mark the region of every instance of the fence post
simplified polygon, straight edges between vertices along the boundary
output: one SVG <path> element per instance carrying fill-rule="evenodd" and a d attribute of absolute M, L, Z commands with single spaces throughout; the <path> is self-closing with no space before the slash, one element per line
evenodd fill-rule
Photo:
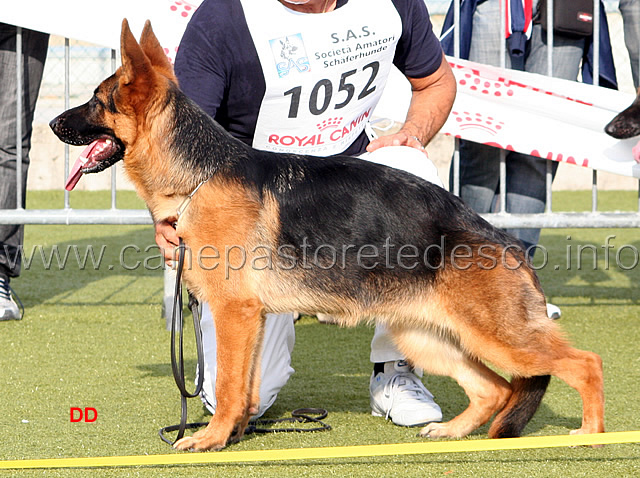
<path fill-rule="evenodd" d="M 23 63 L 23 43 L 22 28 L 17 26 L 16 31 L 16 183 L 16 209 L 23 209 L 22 199 L 23 195 L 23 178 L 22 163 L 23 159 L 22 138 L 23 134 L 22 130 L 23 108 Z"/>

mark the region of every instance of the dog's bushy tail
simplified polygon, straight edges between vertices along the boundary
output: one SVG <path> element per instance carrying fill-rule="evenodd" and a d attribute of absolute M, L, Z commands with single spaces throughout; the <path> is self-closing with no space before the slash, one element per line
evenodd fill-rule
<path fill-rule="evenodd" d="M 548 375 L 525 378 L 513 378 L 511 382 L 512 394 L 509 400 L 505 406 L 496 416 L 489 430 L 489 436 L 492 438 L 502 438 L 519 437 L 523 429 L 533 416 L 538 408 L 545 393 L 550 380 L 550 375 Z"/>

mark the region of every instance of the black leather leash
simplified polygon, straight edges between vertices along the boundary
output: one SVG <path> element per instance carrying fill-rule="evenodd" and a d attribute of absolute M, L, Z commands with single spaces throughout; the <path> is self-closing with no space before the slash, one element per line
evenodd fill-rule
<path fill-rule="evenodd" d="M 174 379 L 181 394 L 181 415 L 180 424 L 164 427 L 159 430 L 159 436 L 166 443 L 172 446 L 183 437 L 186 429 L 196 429 L 208 425 L 208 422 L 186 423 L 187 417 L 187 399 L 199 396 L 202 390 L 204 378 L 204 358 L 200 320 L 199 304 L 196 298 L 189 293 L 189 307 L 192 312 L 196 344 L 198 371 L 198 378 L 194 392 L 190 393 L 186 388 L 184 369 L 183 344 L 183 325 L 182 274 L 184 265 L 185 245 L 180 237 L 178 249 L 178 263 L 176 271 L 176 282 L 171 325 L 171 362 Z M 300 432 L 326 431 L 331 430 L 331 426 L 321 421 L 329 414 L 326 410 L 319 408 L 301 408 L 293 411 L 290 417 L 279 419 L 262 419 L 250 422 L 244 434 L 259 433 Z M 318 427 L 308 428 L 293 427 L 289 428 L 264 428 L 272 425 L 285 422 L 290 423 L 316 423 Z M 177 437 L 173 441 L 164 434 L 178 430 Z M 178 337 L 178 352 L 176 356 L 176 333 Z"/>
<path fill-rule="evenodd" d="M 295 432 L 314 432 L 327 431 L 331 430 L 331 426 L 321 421 L 327 417 L 328 413 L 325 409 L 317 408 L 300 408 L 291 412 L 291 417 L 287 417 L 279 419 L 261 419 L 250 422 L 245 431 L 245 435 L 256 433 L 257 434 Z M 171 446 L 177 439 L 173 442 L 164 435 L 168 433 L 181 430 L 182 424 L 163 427 L 159 432 L 160 438 Z M 279 424 L 277 423 L 289 423 L 298 424 L 313 423 L 319 426 L 307 428 L 298 427 L 278 428 L 269 428 L 269 425 Z M 196 422 L 194 423 L 185 424 L 184 428 L 189 429 L 195 429 L 207 426 L 209 422 Z"/>
<path fill-rule="evenodd" d="M 291 417 L 276 419 L 260 419 L 250 422 L 244 434 L 259 433 L 271 433 L 294 432 L 310 432 L 327 431 L 331 430 L 331 426 L 321 421 L 328 416 L 327 410 L 320 408 L 300 408 L 291 412 Z M 269 425 L 279 424 L 277 423 L 293 423 L 297 424 L 312 423 L 319 424 L 315 427 L 305 428 L 296 427 L 284 428 L 268 428 Z"/>
<path fill-rule="evenodd" d="M 204 378 L 204 356 L 202 344 L 202 335 L 200 325 L 199 305 L 197 300 L 189 293 L 189 307 L 192 312 L 196 344 L 198 368 L 199 372 L 196 387 L 193 393 L 189 393 L 186 388 L 184 369 L 183 342 L 183 311 L 182 288 L 182 273 L 184 265 L 185 245 L 180 237 L 178 249 L 178 260 L 171 326 L 171 360 L 172 370 L 175 382 L 181 394 L 181 417 L 179 425 L 162 428 L 159 433 L 161 439 L 172 446 L 183 437 L 186 428 L 197 428 L 196 423 L 187 424 L 187 399 L 199 396 L 202 390 Z M 178 430 L 177 436 L 173 442 L 165 436 L 165 432 Z M 176 356 L 176 333 L 178 337 L 178 353 Z"/>

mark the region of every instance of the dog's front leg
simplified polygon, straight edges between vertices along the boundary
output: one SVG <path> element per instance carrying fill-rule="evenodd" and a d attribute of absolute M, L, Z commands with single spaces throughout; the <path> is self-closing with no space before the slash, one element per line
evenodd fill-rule
<path fill-rule="evenodd" d="M 262 322 L 262 304 L 256 299 L 229 301 L 223 304 L 210 302 L 216 328 L 217 352 L 217 375 L 215 392 L 217 402 L 216 411 L 207 427 L 192 436 L 183 438 L 174 445 L 176 449 L 201 451 L 208 450 L 219 450 L 227 444 L 235 428 L 239 428 L 233 439 L 240 439 L 248 420 L 249 409 L 255 405 L 256 398 L 250 389 L 252 369 L 255 362 Z"/>
<path fill-rule="evenodd" d="M 252 359 L 250 363 L 249 370 L 248 403 L 245 415 L 241 422 L 237 425 L 228 443 L 236 443 L 241 439 L 249 423 L 251 417 L 259 413 L 260 401 L 261 365 L 262 348 L 264 335 L 264 314 L 260 323 L 260 327 Z"/>

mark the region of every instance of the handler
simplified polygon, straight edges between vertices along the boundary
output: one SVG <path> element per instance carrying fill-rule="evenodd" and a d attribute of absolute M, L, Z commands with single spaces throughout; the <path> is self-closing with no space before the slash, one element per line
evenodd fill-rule
<path fill-rule="evenodd" d="M 426 156 L 424 147 L 440 129 L 449 114 L 455 95 L 455 80 L 435 35 L 423 0 L 205 0 L 196 12 L 187 27 L 177 54 L 175 69 L 182 90 L 235 137 L 258 149 L 321 156 L 347 154 L 405 169 L 441 185 L 435 167 Z M 398 426 L 415 426 L 442 420 L 441 410 L 412 367 L 396 349 L 382 326 L 377 326 L 371 345 L 371 361 L 375 364 L 370 383 L 372 415 L 389 417 Z M 292 373 L 291 356 L 295 338 L 293 314 L 267 314 L 263 348 L 259 416 L 269 408 Z M 384 88 L 387 77 L 394 64 L 408 78 L 412 88 L 412 98 L 406 121 L 398 133 L 370 140 L 365 129 Z M 209 308 L 205 303 L 202 324 L 205 359 L 203 402 L 215 414 L 216 345 L 214 324 Z M 156 242 L 164 249 L 167 260 L 173 260 L 178 237 L 169 223 L 157 223 Z"/>

